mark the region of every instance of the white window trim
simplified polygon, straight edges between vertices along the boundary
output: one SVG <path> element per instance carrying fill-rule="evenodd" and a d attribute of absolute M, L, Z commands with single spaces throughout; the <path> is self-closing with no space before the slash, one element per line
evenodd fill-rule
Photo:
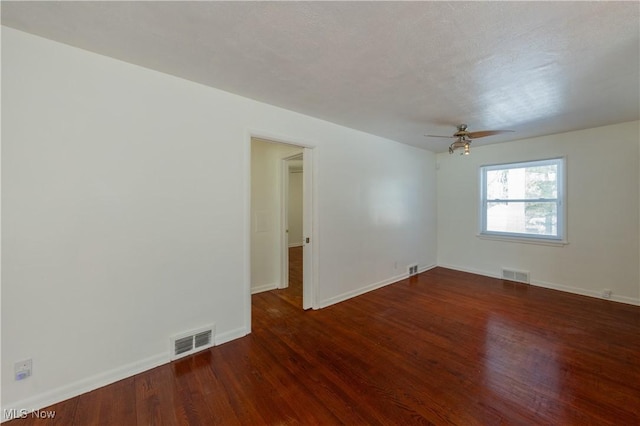
<path fill-rule="evenodd" d="M 530 238 L 532 237 L 521 238 L 513 236 L 506 236 L 490 234 L 477 234 L 476 236 L 480 239 L 495 241 L 531 244 L 550 246 L 564 246 L 569 244 L 569 242 L 565 240 L 552 239 Z"/>
<path fill-rule="evenodd" d="M 566 205 L 567 165 L 566 156 L 536 160 L 532 160 L 497 164 L 485 165 L 479 166 L 479 207 L 478 216 L 479 232 L 476 236 L 481 239 L 519 243 L 537 244 L 551 246 L 563 246 L 569 244 L 567 237 L 567 210 Z M 486 172 L 492 170 L 498 170 L 507 169 L 514 166 L 525 167 L 545 165 L 546 164 L 559 164 L 557 179 L 558 183 L 557 188 L 558 212 L 557 221 L 558 237 L 532 234 L 509 233 L 486 231 L 486 205 L 485 186 Z"/>

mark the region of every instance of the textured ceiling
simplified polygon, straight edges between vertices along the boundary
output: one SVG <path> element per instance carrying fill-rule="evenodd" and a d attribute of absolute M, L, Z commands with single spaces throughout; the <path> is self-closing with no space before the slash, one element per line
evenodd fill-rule
<path fill-rule="evenodd" d="M 456 123 L 469 123 L 469 130 L 510 129 L 516 132 L 475 140 L 474 145 L 506 141 L 639 119 L 640 115 L 640 2 L 154 2 L 2 2 L 2 24 L 11 27 L 227 91 L 433 151 L 445 151 L 451 140 L 424 137 L 424 134 L 453 134 Z"/>

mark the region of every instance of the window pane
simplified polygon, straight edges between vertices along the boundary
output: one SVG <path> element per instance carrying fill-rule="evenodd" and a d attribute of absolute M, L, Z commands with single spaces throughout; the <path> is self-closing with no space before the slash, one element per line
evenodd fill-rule
<path fill-rule="evenodd" d="M 557 165 L 547 165 L 543 166 L 526 168 L 525 177 L 525 187 L 526 185 L 525 199 L 531 199 L 543 198 L 552 199 L 557 198 Z"/>
<path fill-rule="evenodd" d="M 557 204 L 554 202 L 488 202 L 486 216 L 486 230 L 490 232 L 499 232 L 525 234 L 551 236 L 558 236 L 557 223 Z"/>
<path fill-rule="evenodd" d="M 543 165 L 544 166 L 514 168 L 506 169 L 488 170 L 486 174 L 486 195 L 487 199 L 522 199 L 557 198 L 557 164 Z"/>

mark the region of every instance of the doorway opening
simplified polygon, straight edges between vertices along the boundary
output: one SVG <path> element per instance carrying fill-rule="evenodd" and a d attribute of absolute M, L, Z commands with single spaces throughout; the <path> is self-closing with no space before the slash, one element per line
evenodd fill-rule
<path fill-rule="evenodd" d="M 313 308 L 312 291 L 312 254 L 311 233 L 312 225 L 311 210 L 312 202 L 311 161 L 312 149 L 301 146 L 253 137 L 251 141 L 250 239 L 250 295 L 267 291 L 279 291 L 291 303 L 302 309 Z"/>

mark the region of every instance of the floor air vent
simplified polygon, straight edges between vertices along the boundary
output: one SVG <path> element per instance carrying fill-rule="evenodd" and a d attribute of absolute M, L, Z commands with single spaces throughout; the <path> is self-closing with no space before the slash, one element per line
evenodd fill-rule
<path fill-rule="evenodd" d="M 173 360 L 181 358 L 211 347 L 214 346 L 214 339 L 215 325 L 211 325 L 203 328 L 187 332 L 171 337 L 171 349 L 172 353 L 171 358 Z"/>
<path fill-rule="evenodd" d="M 530 282 L 529 272 L 506 269 L 502 268 L 502 279 L 519 282 L 529 284 Z"/>
<path fill-rule="evenodd" d="M 412 264 L 407 267 L 409 276 L 412 276 L 418 274 L 418 264 Z"/>

